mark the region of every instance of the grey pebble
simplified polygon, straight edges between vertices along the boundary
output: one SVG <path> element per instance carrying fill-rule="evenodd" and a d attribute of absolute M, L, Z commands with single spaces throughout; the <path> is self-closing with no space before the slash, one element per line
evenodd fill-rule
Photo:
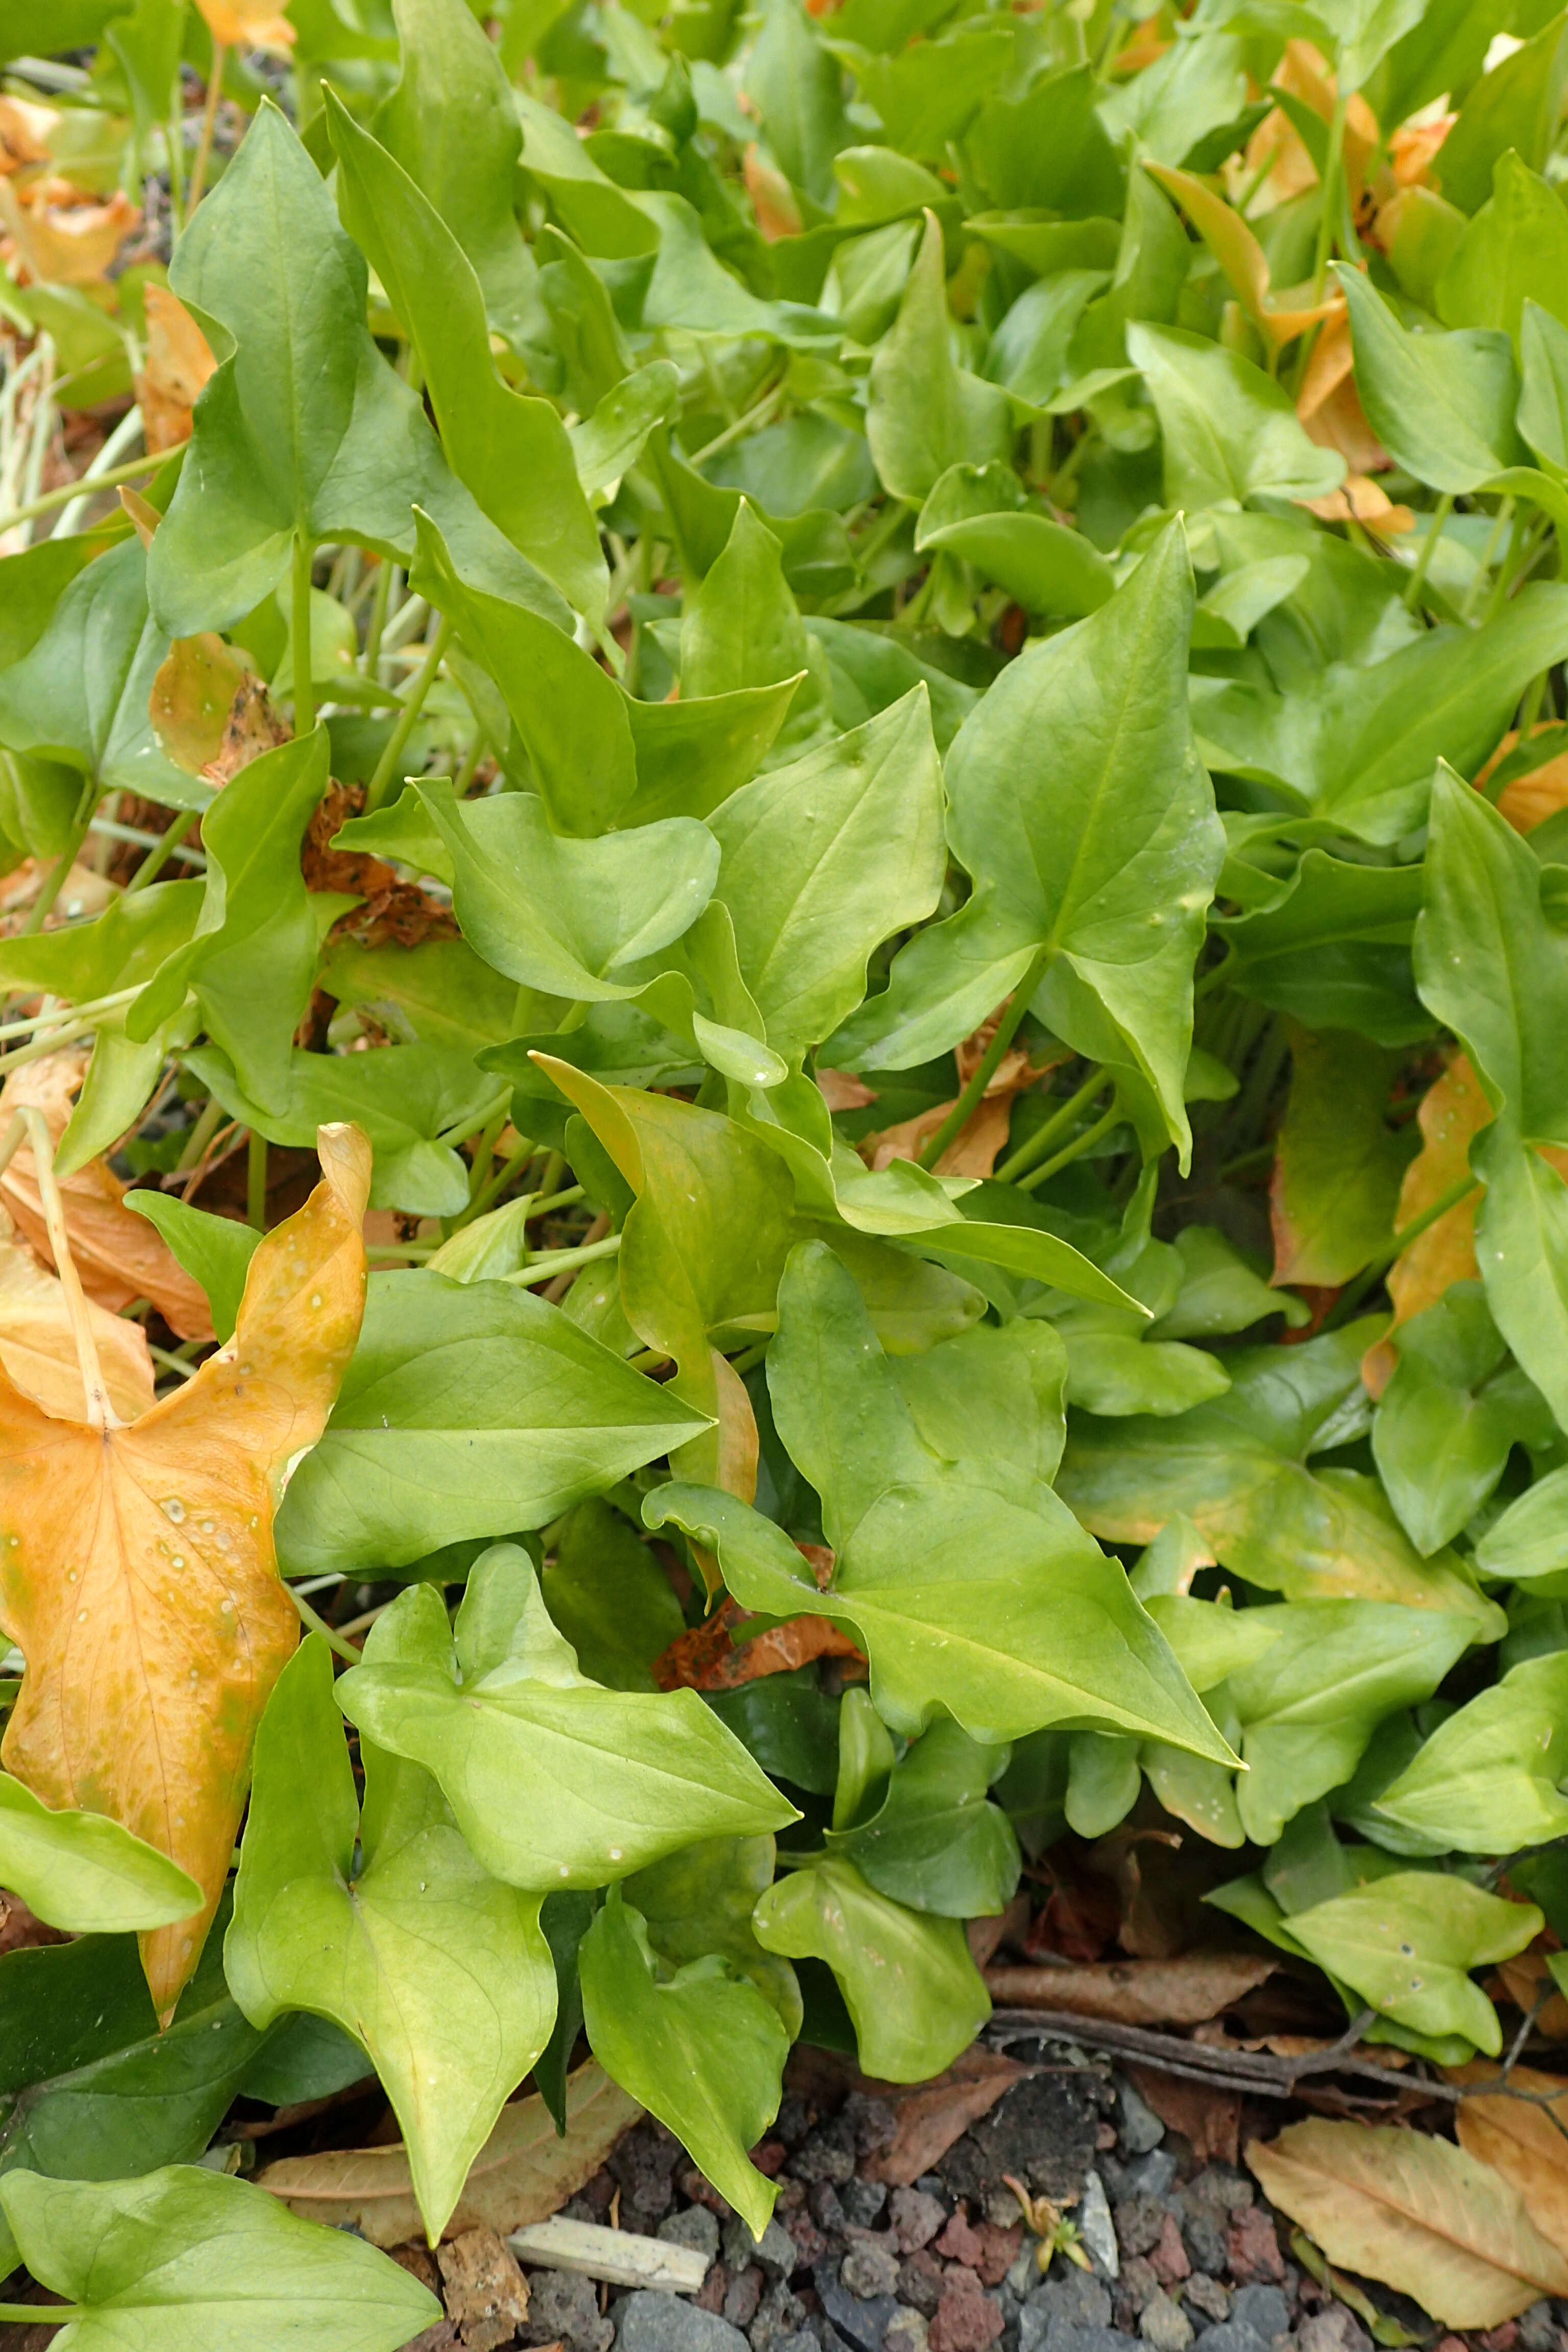
<path fill-rule="evenodd" d="M 1256 2330 L 1231 2318 L 1204 2329 L 1194 2340 L 1201 2352 L 1267 2352 L 1270 2339 L 1259 2336 Z"/>
<path fill-rule="evenodd" d="M 1129 2082 L 1118 2080 L 1117 2127 L 1121 2145 L 1131 2157 L 1142 2156 L 1155 2149 L 1164 2137 L 1165 2126 Z"/>
<path fill-rule="evenodd" d="M 541 2269 L 531 2275 L 528 2319 L 521 2334 L 525 2345 L 542 2345 L 562 2341 L 574 2352 L 607 2352 L 616 2334 L 612 2324 L 600 2313 L 595 2283 L 585 2276 Z"/>
<path fill-rule="evenodd" d="M 658 2224 L 656 2234 L 659 2241 L 700 2252 L 711 2263 L 718 2255 L 721 2233 L 717 2217 L 704 2206 L 693 2205 L 666 2218 Z"/>
<path fill-rule="evenodd" d="M 1163 2290 L 1160 2289 L 1146 2304 L 1140 2316 L 1140 2334 L 1152 2352 L 1187 2352 L 1194 2340 L 1194 2329 L 1191 2320 Z"/>
<path fill-rule="evenodd" d="M 1229 2318 L 1233 2292 L 1218 2279 L 1201 2270 L 1193 2273 L 1184 2286 L 1183 2298 L 1185 2306 L 1200 2313 L 1208 2322 L 1216 2323 Z M 1552 2352 L 1552 2347 L 1542 2347 L 1539 2352 Z"/>
<path fill-rule="evenodd" d="M 722 2241 L 724 2262 L 731 2270 L 740 2271 L 751 2265 L 758 2265 L 771 2277 L 788 2277 L 800 2259 L 793 2238 L 776 2218 L 770 2218 L 761 2241 L 754 2241 L 749 2225 L 736 2214 L 724 2226 Z"/>
<path fill-rule="evenodd" d="M 1119 2275 L 1120 2259 L 1117 2238 L 1103 2182 L 1097 2170 L 1090 2168 L 1087 2175 L 1075 2218 L 1083 2247 L 1101 2273 L 1113 2279 Z"/>
<path fill-rule="evenodd" d="M 844 2286 L 861 2298 L 870 2298 L 896 2294 L 900 2266 L 895 2252 L 885 2240 L 867 2239 L 855 2242 L 840 2263 L 839 2277 Z"/>
<path fill-rule="evenodd" d="M 1048 2352 L 1142 2352 L 1141 2339 L 1125 2334 L 1108 2326 L 1073 2326 L 1059 2321 L 1053 2323 L 1047 2338 Z"/>
<path fill-rule="evenodd" d="M 1561 2337 L 1551 2304 L 1543 2299 L 1531 2305 L 1519 2318 L 1520 2340 L 1526 2352 L 1560 2352 Z"/>
<path fill-rule="evenodd" d="M 1372 2352 L 1372 2338 L 1352 2312 L 1345 2305 L 1336 2301 L 1311 2314 L 1298 2329 L 1296 2341 L 1303 2352 Z"/>
<path fill-rule="evenodd" d="M 928 2323 L 921 2314 L 909 2306 L 901 2306 L 890 2323 L 884 2339 L 883 2352 L 928 2352 Z"/>
<path fill-rule="evenodd" d="M 1279 2287 L 1266 2284 L 1253 2284 L 1234 2291 L 1229 2316 L 1233 2324 L 1249 2327 L 1267 2344 L 1290 2328 L 1290 2315 L 1288 2299 Z"/>
<path fill-rule="evenodd" d="M 1033 2290 L 1025 2301 L 1019 2322 L 1018 2352 L 1041 2352 L 1048 2334 L 1082 2327 L 1108 2329 L 1111 2316 L 1111 2299 L 1103 2283 L 1086 2273 L 1072 2269 Z"/>
<path fill-rule="evenodd" d="M 891 2233 L 900 2251 L 907 2255 L 930 2242 L 942 2230 L 947 2218 L 945 2207 L 935 2198 L 918 2189 L 895 2188 L 889 2203 Z"/>
<path fill-rule="evenodd" d="M 830 2259 L 816 2264 L 813 2276 L 825 2316 L 858 2352 L 881 2352 L 886 2332 L 900 2306 L 890 2292 L 863 2298 L 841 2282 Z"/>
<path fill-rule="evenodd" d="M 888 2200 L 888 2190 L 885 2185 L 857 2177 L 843 2185 L 839 2192 L 841 2207 L 850 2226 L 868 2229 L 878 2221 Z"/>
<path fill-rule="evenodd" d="M 616 2352 L 750 2352 L 742 2331 L 718 2315 L 702 2311 L 685 2298 L 653 2290 L 637 2290 L 627 2295 L 618 2307 L 616 2317 Z"/>

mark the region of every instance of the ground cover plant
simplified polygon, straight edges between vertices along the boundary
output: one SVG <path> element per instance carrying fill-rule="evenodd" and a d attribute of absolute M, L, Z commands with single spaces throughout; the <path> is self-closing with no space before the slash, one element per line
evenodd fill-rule
<path fill-rule="evenodd" d="M 965 0 L 518 0 L 477 16 L 460 0 L 4 0 L 0 415 L 0 1624 L 12 1645 L 0 1782 L 0 2252 L 68 2302 L 71 2345 L 399 2347 L 438 2315 L 417 2279 L 247 2179 L 255 2119 L 379 2078 L 432 2245 L 522 2084 L 556 2117 L 648 2109 L 759 2235 L 775 2187 L 752 2162 L 799 2039 L 907 2084 L 948 2067 L 990 2013 L 966 1928 L 1113 1837 L 1174 1836 L 1211 1944 L 1279 1950 L 1415 2082 L 1493 2083 L 1568 1971 L 1568 582 L 1567 17 L 1533 0 L 1265 0 L 993 7 Z M 1412 2179 L 1397 2228 L 1363 2125 L 1314 2121 L 1258 2153 L 1259 2177 L 1328 2253 L 1465 2325 L 1563 2290 L 1568 2238 L 1496 2095 L 1396 2151 Z"/>

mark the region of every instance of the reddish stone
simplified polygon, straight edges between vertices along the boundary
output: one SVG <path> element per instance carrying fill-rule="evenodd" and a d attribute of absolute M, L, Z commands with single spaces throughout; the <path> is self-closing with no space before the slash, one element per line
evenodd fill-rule
<path fill-rule="evenodd" d="M 986 2352 L 1003 2333 L 1004 2320 L 998 2303 L 985 2294 L 975 2271 L 956 2265 L 946 2273 L 942 2296 L 930 2327 L 930 2352 Z"/>
<path fill-rule="evenodd" d="M 783 2216 L 784 2224 L 796 2246 L 800 2259 L 800 2267 L 811 2267 L 826 2253 L 826 2241 L 804 2204 L 788 2211 Z"/>
<path fill-rule="evenodd" d="M 1164 2217 L 1160 2240 L 1148 2257 L 1154 2273 L 1163 2285 L 1169 2286 L 1190 2276 L 1192 2267 L 1183 2242 L 1179 2226 L 1174 2217 L 1168 2213 Z"/>
<path fill-rule="evenodd" d="M 1274 2222 L 1257 2206 L 1243 2209 L 1235 2217 L 1226 2237 L 1228 2264 L 1234 2279 L 1240 2284 L 1261 2282 L 1281 2284 L 1286 2274 Z"/>
<path fill-rule="evenodd" d="M 715 2262 L 710 2268 L 700 2289 L 693 2299 L 697 2308 L 717 2315 L 721 2315 L 724 2301 L 731 2283 L 731 2274 L 721 2263 Z"/>
<path fill-rule="evenodd" d="M 764 2140 L 751 2152 L 751 2162 L 770 2179 L 775 2178 L 785 2158 L 787 2151 L 783 2142 L 775 2139 Z"/>
<path fill-rule="evenodd" d="M 1023 2236 L 1020 2228 L 1003 2228 L 988 2221 L 972 2226 L 962 2208 L 955 2211 L 934 2243 L 936 2252 L 975 2272 L 984 2286 L 994 2287 L 1001 2284 L 1019 2250 Z"/>
<path fill-rule="evenodd" d="M 934 2242 L 934 2252 L 948 2260 L 977 2269 L 982 2245 L 980 2234 L 970 2223 L 962 2205 L 953 2213 Z"/>
<path fill-rule="evenodd" d="M 1479 2336 L 1477 2340 L 1483 2352 L 1513 2352 L 1519 2337 L 1519 2327 L 1515 2321 L 1508 2320 Z"/>

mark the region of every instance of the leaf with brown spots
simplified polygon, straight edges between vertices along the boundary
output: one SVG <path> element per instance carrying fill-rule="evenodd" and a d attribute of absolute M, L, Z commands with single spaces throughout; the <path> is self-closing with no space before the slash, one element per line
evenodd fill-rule
<path fill-rule="evenodd" d="M 277 1574 L 271 1524 L 289 1465 L 320 1436 L 359 1333 L 366 1276 L 361 1223 L 370 1181 L 370 1148 L 358 1129 L 340 1125 L 320 1130 L 323 1180 L 302 1210 L 262 1241 L 252 1261 L 234 1339 L 183 1387 L 127 1424 L 100 1408 L 99 1421 L 57 1419 L 0 1376 L 0 1623 L 26 1660 L 22 1689 L 0 1752 L 5 1766 L 47 1804 L 105 1813 L 179 1863 L 204 1887 L 207 1907 L 199 1916 L 142 1936 L 142 1958 L 156 2009 L 166 2015 L 192 1971 L 224 1885 L 245 1799 L 254 1733 L 268 1697 L 300 1634 L 297 1613 Z"/>

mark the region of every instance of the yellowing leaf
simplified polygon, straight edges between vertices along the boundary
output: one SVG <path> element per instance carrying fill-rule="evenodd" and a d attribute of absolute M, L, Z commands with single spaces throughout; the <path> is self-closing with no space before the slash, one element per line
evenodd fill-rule
<path fill-rule="evenodd" d="M 149 453 L 177 446 L 191 436 L 193 405 L 217 363 L 197 322 L 167 287 L 150 280 L 143 292 L 147 329 L 145 365 L 134 382 Z"/>
<path fill-rule="evenodd" d="M 1334 292 L 1315 301 L 1307 287 L 1273 291 L 1268 257 L 1242 215 L 1204 181 L 1175 167 L 1146 163 L 1145 166 L 1189 215 L 1258 331 L 1279 348 L 1315 324 L 1344 310 L 1343 296 Z"/>
<path fill-rule="evenodd" d="M 299 1639 L 298 1616 L 277 1575 L 271 1525 L 288 1465 L 320 1436 L 356 1339 L 363 1312 L 365 1261 L 360 1226 L 370 1181 L 370 1149 L 359 1129 L 338 1125 L 319 1131 L 324 1179 L 300 1211 L 265 1239 L 252 1260 L 235 1338 L 182 1388 L 126 1425 L 51 1418 L 7 1378 L 0 1378 L 0 1623 L 26 1660 L 22 1691 L 0 1750 L 5 1766 L 47 1804 L 105 1813 L 186 1868 L 207 1896 L 205 1914 L 142 1937 L 143 1960 L 156 2009 L 166 2014 L 193 1968 L 223 1887 L 245 1798 L 254 1731 L 273 1685 Z"/>
<path fill-rule="evenodd" d="M 1432 1206 L 1468 1170 L 1470 1141 L 1493 1116 L 1467 1057 L 1459 1053 L 1424 1096 L 1417 1113 L 1423 1148 L 1405 1173 L 1394 1223 L 1398 1232 Z M 1432 1305 L 1453 1282 L 1479 1277 L 1474 1234 L 1479 1194 L 1472 1193 L 1428 1227 L 1394 1260 L 1386 1283 L 1395 1310 L 1389 1329 L 1365 1357 L 1363 1377 L 1373 1396 L 1380 1396 L 1397 1362 L 1391 1333 Z"/>
<path fill-rule="evenodd" d="M 1568 753 L 1560 753 L 1505 785 L 1496 801 L 1496 806 L 1516 831 L 1525 835 L 1568 803 Z M 1484 787 L 1494 770 L 1518 746 L 1518 732 L 1512 729 L 1503 736 L 1495 751 L 1474 779 L 1479 787 Z"/>
<path fill-rule="evenodd" d="M 296 30 L 285 13 L 272 5 L 272 0 L 196 0 L 200 12 L 216 41 L 251 47 L 289 48 L 297 38 Z"/>
<path fill-rule="evenodd" d="M 114 1314 L 139 1297 L 149 1298 L 182 1339 L 210 1339 L 214 1335 L 205 1293 L 179 1265 L 171 1250 L 147 1221 L 122 1207 L 124 1186 L 100 1157 L 59 1181 L 71 1254 L 88 1297 Z M 86 1049 L 72 1046 L 16 1069 L 0 1090 L 0 1133 L 18 1109 L 41 1108 L 57 1145 L 66 1126 L 87 1065 Z M 32 1153 L 24 1146 L 0 1176 L 0 1202 L 21 1234 L 49 1266 L 54 1265 Z"/>
<path fill-rule="evenodd" d="M 123 241 L 142 218 L 139 209 L 119 190 L 108 203 L 53 203 L 47 200 L 44 189 L 61 185 L 58 182 L 37 183 L 31 202 L 23 203 L 9 179 L 0 178 L 0 219 L 10 239 L 12 266 L 26 281 L 89 287 L 104 278 Z"/>
<path fill-rule="evenodd" d="M 1548 2105 L 1534 2105 L 1529 2096 L 1479 2095 L 1465 2099 L 1458 2111 L 1456 2124 L 1461 2147 L 1501 2175 L 1518 2191 L 1535 2227 L 1559 2250 L 1568 2254 L 1568 2081 L 1517 2065 L 1508 2078 L 1512 2090 L 1545 2099 Z M 1450 2079 L 1464 2085 L 1497 2079 L 1492 2068 L 1477 2063 L 1449 2071 Z"/>
<path fill-rule="evenodd" d="M 1270 2200 L 1307 2231 L 1331 2263 L 1412 2294 L 1435 2318 L 1450 2326 L 1482 2328 L 1501 2325 L 1543 2295 L 1568 2293 L 1568 2257 L 1541 2234 L 1518 2189 L 1488 2164 L 1451 2143 L 1400 2129 L 1315 2118 L 1289 2127 L 1271 2144 L 1250 2143 L 1246 2157 Z"/>
<path fill-rule="evenodd" d="M 189 773 L 201 776 L 222 753 L 232 711 L 251 677 L 220 635 L 206 631 L 194 637 L 174 641 L 154 677 L 148 708 L 153 726 L 167 755 Z"/>
<path fill-rule="evenodd" d="M 80 1419 L 85 1408 L 84 1388 L 63 1286 L 26 1247 L 7 1240 L 0 1243 L 0 1363 L 10 1381 L 53 1416 Z M 89 1313 L 110 1402 L 120 1418 L 132 1421 L 154 1402 L 153 1373 L 142 1328 L 89 1302 Z"/>
<path fill-rule="evenodd" d="M 1305 429 L 1316 444 L 1341 451 L 1353 478 L 1363 480 L 1372 471 L 1388 467 L 1389 459 L 1365 417 L 1354 381 L 1352 343 L 1347 312 L 1342 310 L 1327 319 L 1313 348 L 1297 398 L 1297 412 Z M 1391 517 L 1397 510 L 1380 494 L 1385 513 Z M 1322 502 L 1313 501 L 1314 511 L 1321 511 Z"/>

